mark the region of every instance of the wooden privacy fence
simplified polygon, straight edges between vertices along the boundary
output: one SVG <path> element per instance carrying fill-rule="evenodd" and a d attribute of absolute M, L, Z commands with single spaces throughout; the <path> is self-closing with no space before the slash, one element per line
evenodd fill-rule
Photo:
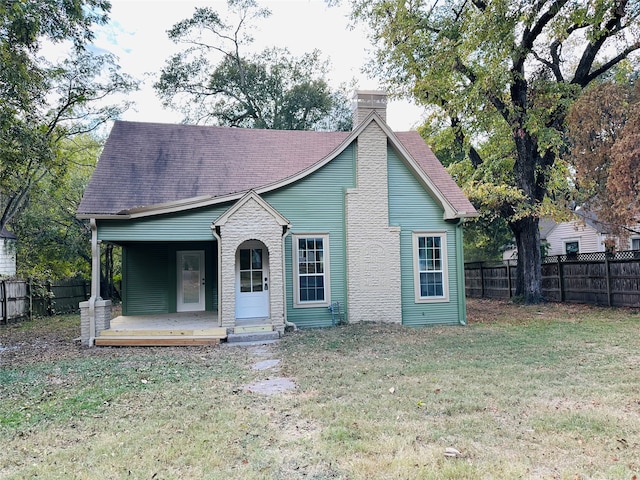
<path fill-rule="evenodd" d="M 544 298 L 549 301 L 568 302 L 624 307 L 640 307 L 640 251 L 626 251 L 613 254 L 601 252 L 585 254 L 551 256 L 542 258 L 542 289 Z M 502 262 L 477 262 L 465 264 L 465 292 L 468 297 L 491 298 L 511 298 L 515 293 L 515 283 L 517 260 L 510 260 Z"/>
<path fill-rule="evenodd" d="M 90 295 L 90 283 L 82 280 L 63 280 L 41 284 L 35 284 L 27 280 L 0 280 L 0 324 L 5 324 L 35 315 L 42 316 L 50 316 L 55 314 L 77 312 L 79 308 L 79 303 L 88 299 Z"/>

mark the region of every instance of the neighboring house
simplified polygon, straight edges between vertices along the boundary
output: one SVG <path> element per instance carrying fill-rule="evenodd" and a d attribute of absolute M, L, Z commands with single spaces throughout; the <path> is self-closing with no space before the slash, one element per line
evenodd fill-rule
<path fill-rule="evenodd" d="M 15 276 L 16 272 L 16 245 L 17 237 L 11 232 L 3 228 L 0 232 L 0 277 L 6 277 Z"/>
<path fill-rule="evenodd" d="M 631 233 L 628 239 L 624 240 L 611 235 L 606 225 L 598 220 L 597 216 L 589 211 L 578 208 L 573 213 L 578 217 L 571 221 L 559 222 L 546 218 L 540 220 L 540 242 L 546 245 L 546 254 L 550 256 L 557 255 L 569 255 L 583 253 L 605 252 L 609 243 L 615 246 L 615 250 L 640 250 L 640 233 Z M 513 248 L 504 252 L 503 259 L 517 258 L 517 254 Z"/>
<path fill-rule="evenodd" d="M 99 244 L 108 241 L 123 247 L 122 315 L 142 315 L 189 311 L 217 312 L 218 325 L 232 332 L 238 322 L 268 322 L 280 333 L 290 322 L 299 327 L 332 326 L 331 306 L 338 302 L 350 322 L 390 322 L 414 325 L 465 323 L 462 220 L 478 214 L 417 132 L 392 132 L 386 123 L 386 95 L 381 92 L 357 92 L 353 131 L 349 132 L 283 131 L 116 121 L 78 211 L 79 218 L 90 219 L 93 232 L 93 262 L 92 300 L 83 306 L 89 313 L 89 331 L 83 332 L 83 343 L 90 343 L 99 333 L 104 304 L 99 295 Z"/>

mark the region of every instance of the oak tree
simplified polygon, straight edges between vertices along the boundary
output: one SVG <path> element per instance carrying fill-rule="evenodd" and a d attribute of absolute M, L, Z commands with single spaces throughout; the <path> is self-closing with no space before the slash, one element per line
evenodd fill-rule
<path fill-rule="evenodd" d="M 558 182 L 565 168 L 560 159 L 566 148 L 565 121 L 569 107 L 589 85 L 626 59 L 635 60 L 634 54 L 640 47 L 640 1 L 632 0 L 351 0 L 354 19 L 368 24 L 377 54 L 369 70 L 385 80 L 389 89 L 431 108 L 450 143 L 456 145 L 466 156 L 459 168 L 467 173 L 464 177 L 475 191 L 476 204 L 506 219 L 514 235 L 518 253 L 516 292 L 527 304 L 542 300 L 539 219 L 548 213 L 549 205 L 562 189 Z"/>

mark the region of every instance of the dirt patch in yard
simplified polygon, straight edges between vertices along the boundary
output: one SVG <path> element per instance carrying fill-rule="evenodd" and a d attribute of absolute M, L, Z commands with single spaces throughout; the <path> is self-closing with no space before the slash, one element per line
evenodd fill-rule
<path fill-rule="evenodd" d="M 244 390 L 251 393 L 257 393 L 267 395 L 272 395 L 289 391 L 295 390 L 296 384 L 288 378 L 279 377 L 277 378 L 268 379 L 256 382 L 245 386 Z"/>
<path fill-rule="evenodd" d="M 211 347 L 158 347 L 90 348 L 82 347 L 77 340 L 80 334 L 79 315 L 60 316 L 41 318 L 0 327 L 0 366 L 15 366 L 86 357 L 120 356 L 138 352 L 142 349 L 158 348 L 179 358 L 199 355 L 205 351 L 210 351 Z M 618 315 L 629 315 L 629 309 L 610 309 L 585 305 L 571 304 L 545 303 L 538 305 L 521 305 L 506 301 L 479 299 L 467 299 L 468 324 L 472 325 L 480 323 L 524 323 L 533 318 L 553 318 L 557 320 L 578 322 L 586 316 L 604 312 L 612 319 Z M 237 354 L 243 351 L 256 362 L 272 360 L 271 351 L 267 346 L 242 348 Z M 225 349 L 223 353 L 228 354 L 230 350 Z"/>

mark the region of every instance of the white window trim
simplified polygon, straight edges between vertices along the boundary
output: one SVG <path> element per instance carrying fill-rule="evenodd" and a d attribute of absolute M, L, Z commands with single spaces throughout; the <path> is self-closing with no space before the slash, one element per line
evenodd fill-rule
<path fill-rule="evenodd" d="M 449 302 L 448 260 L 447 249 L 447 232 L 443 231 L 420 231 L 412 233 L 412 248 L 414 275 L 414 294 L 416 303 L 440 303 Z M 418 241 L 419 237 L 441 237 L 442 268 L 443 278 L 443 296 L 435 297 L 422 297 L 420 287 L 420 277 L 419 262 Z"/>
<path fill-rule="evenodd" d="M 562 255 L 566 255 L 568 254 L 566 250 L 567 243 L 572 243 L 577 242 L 578 244 L 578 254 L 581 253 L 581 244 L 580 237 L 575 237 L 577 238 L 568 238 L 562 239 L 563 244 Z"/>
<path fill-rule="evenodd" d="M 297 233 L 292 235 L 293 292 L 293 304 L 294 308 L 306 308 L 327 307 L 331 304 L 330 293 L 330 264 L 329 237 L 329 233 Z M 299 277 L 298 240 L 302 238 L 319 238 L 323 239 L 324 260 L 324 285 L 325 299 L 322 301 L 300 301 L 299 282 Z"/>
<path fill-rule="evenodd" d="M 636 236 L 634 236 L 629 239 L 629 249 L 632 250 L 633 250 L 633 242 L 635 241 L 639 241 L 640 243 L 640 237 Z"/>

